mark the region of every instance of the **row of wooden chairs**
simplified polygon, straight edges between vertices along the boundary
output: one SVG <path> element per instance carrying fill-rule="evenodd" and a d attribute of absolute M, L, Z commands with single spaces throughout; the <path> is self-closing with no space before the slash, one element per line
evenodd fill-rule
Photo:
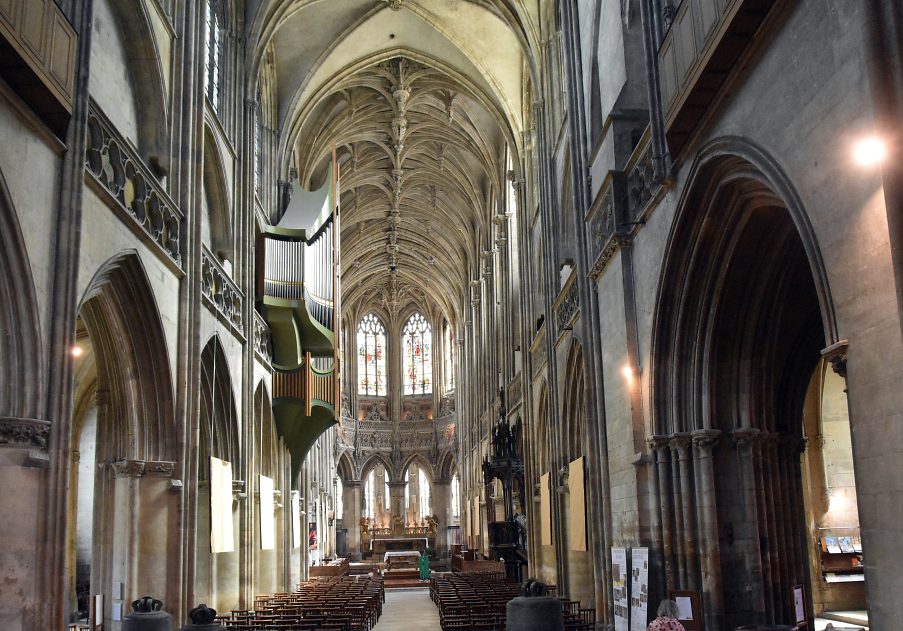
<path fill-rule="evenodd" d="M 430 594 L 440 613 L 440 621 L 443 631 L 504 631 L 506 627 L 506 617 L 507 603 L 519 593 L 516 585 L 505 582 L 504 573 L 454 573 L 433 575 L 430 584 Z M 596 621 L 594 608 L 580 608 L 580 602 L 564 597 L 557 597 L 557 586 L 551 585 L 548 594 L 561 600 L 565 631 L 593 631 Z"/>
<path fill-rule="evenodd" d="M 432 578 L 430 584 L 430 595 L 439 608 L 440 621 L 443 631 L 504 631 L 506 623 L 506 609 L 508 601 L 517 595 L 517 585 L 505 582 L 503 573 L 491 572 L 480 573 L 459 573 L 439 574 Z"/>
<path fill-rule="evenodd" d="M 385 599 L 385 591 L 382 576 L 344 576 L 324 577 L 302 582 L 295 591 L 256 596 L 252 610 L 234 610 L 218 617 L 218 622 L 228 629 L 238 631 L 312 631 L 316 630 L 337 631 L 370 631 L 379 619 Z"/>

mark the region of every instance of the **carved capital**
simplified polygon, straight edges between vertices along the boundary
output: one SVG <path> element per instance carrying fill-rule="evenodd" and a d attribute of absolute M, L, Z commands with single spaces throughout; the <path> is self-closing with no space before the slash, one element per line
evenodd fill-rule
<path fill-rule="evenodd" d="M 676 451 L 680 460 L 686 459 L 688 456 L 688 451 L 691 441 L 691 433 L 676 433 L 671 436 L 669 441 L 672 450 Z"/>
<path fill-rule="evenodd" d="M 751 427 L 742 427 L 732 431 L 730 434 L 732 442 L 738 447 L 745 447 L 750 445 L 761 437 L 761 432 L 759 429 Z"/>
<path fill-rule="evenodd" d="M 844 378 L 847 376 L 847 351 L 849 344 L 848 340 L 841 340 L 821 350 L 821 356 L 830 363 L 835 373 Z"/>
<path fill-rule="evenodd" d="M 700 453 L 699 455 L 703 457 L 710 457 L 712 448 L 720 439 L 722 432 L 716 429 L 700 429 L 692 432 L 691 435 L 693 444 Z"/>
<path fill-rule="evenodd" d="M 660 452 L 663 450 L 667 450 L 670 441 L 670 437 L 663 435 L 654 435 L 647 438 L 646 442 L 650 450 Z"/>
<path fill-rule="evenodd" d="M 0 417 L 0 446 L 22 447 L 46 449 L 48 444 L 51 423 L 45 420 L 10 417 Z"/>

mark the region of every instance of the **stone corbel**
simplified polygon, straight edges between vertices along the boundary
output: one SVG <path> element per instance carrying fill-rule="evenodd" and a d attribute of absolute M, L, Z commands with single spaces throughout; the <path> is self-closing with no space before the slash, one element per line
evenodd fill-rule
<path fill-rule="evenodd" d="M 832 368 L 836 374 L 846 379 L 847 375 L 847 351 L 849 344 L 848 340 L 843 339 L 821 350 L 821 356 L 827 361 L 831 363 Z"/>
<path fill-rule="evenodd" d="M 761 437 L 761 432 L 758 428 L 748 427 L 742 427 L 731 431 L 730 436 L 733 443 L 737 448 L 743 448 L 751 445 Z"/>
<path fill-rule="evenodd" d="M 114 473 L 114 477 L 120 478 L 125 477 L 131 477 L 135 478 L 142 477 L 145 473 L 147 463 L 142 460 L 120 460 L 111 463 L 111 467 Z"/>
<path fill-rule="evenodd" d="M 559 494 L 564 494 L 568 492 L 569 486 L 569 471 L 568 467 L 564 466 L 559 469 L 558 474 L 559 480 L 559 484 L 556 490 Z"/>
<path fill-rule="evenodd" d="M 247 499 L 246 485 L 244 480 L 233 480 L 232 484 L 233 496 L 233 501 L 235 502 Z"/>

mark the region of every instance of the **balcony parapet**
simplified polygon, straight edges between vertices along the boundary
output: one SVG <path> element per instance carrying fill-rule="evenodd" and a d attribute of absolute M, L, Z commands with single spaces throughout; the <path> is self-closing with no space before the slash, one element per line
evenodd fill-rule
<path fill-rule="evenodd" d="M 201 285 L 204 304 L 227 325 L 240 339 L 244 339 L 243 331 L 242 310 L 243 295 L 233 281 L 226 273 L 214 255 L 208 251 L 205 246 L 202 252 L 202 266 Z"/>
<path fill-rule="evenodd" d="M 268 367 L 271 367 L 272 358 L 271 347 L 271 335 L 269 327 L 264 319 L 256 310 L 254 313 L 254 346 L 255 354 L 259 361 Z"/>
<path fill-rule="evenodd" d="M 86 159 L 86 181 L 131 230 L 180 278 L 184 273 L 179 243 L 183 219 L 183 215 L 130 143 L 122 137 L 92 100 L 89 111 Z"/>

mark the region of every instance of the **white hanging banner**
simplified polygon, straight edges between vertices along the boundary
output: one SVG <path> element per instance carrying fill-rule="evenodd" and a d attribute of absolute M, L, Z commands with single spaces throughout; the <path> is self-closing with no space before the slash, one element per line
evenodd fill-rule
<path fill-rule="evenodd" d="M 266 476 L 259 475 L 259 491 L 260 499 L 259 503 L 260 515 L 260 542 L 262 550 L 272 550 L 275 546 L 274 492 L 274 480 Z"/>
<path fill-rule="evenodd" d="M 631 594 L 630 598 L 631 604 L 631 631 L 645 631 L 648 623 L 647 617 L 648 613 L 648 561 L 649 557 L 648 548 L 632 548 L 631 553 L 631 563 L 632 567 L 631 578 Z"/>
<path fill-rule="evenodd" d="M 299 548 L 306 541 L 302 541 L 300 496 L 298 491 L 291 491 L 291 508 L 292 530 L 292 548 Z"/>
<path fill-rule="evenodd" d="M 211 549 L 212 553 L 233 552 L 235 548 L 234 542 L 232 509 L 233 501 L 233 480 L 231 463 L 212 457 L 210 461 L 211 539 Z"/>
<path fill-rule="evenodd" d="M 626 548 L 611 548 L 612 560 L 612 579 L 614 622 L 614 631 L 629 631 L 629 613 L 627 571 L 627 553 Z"/>

